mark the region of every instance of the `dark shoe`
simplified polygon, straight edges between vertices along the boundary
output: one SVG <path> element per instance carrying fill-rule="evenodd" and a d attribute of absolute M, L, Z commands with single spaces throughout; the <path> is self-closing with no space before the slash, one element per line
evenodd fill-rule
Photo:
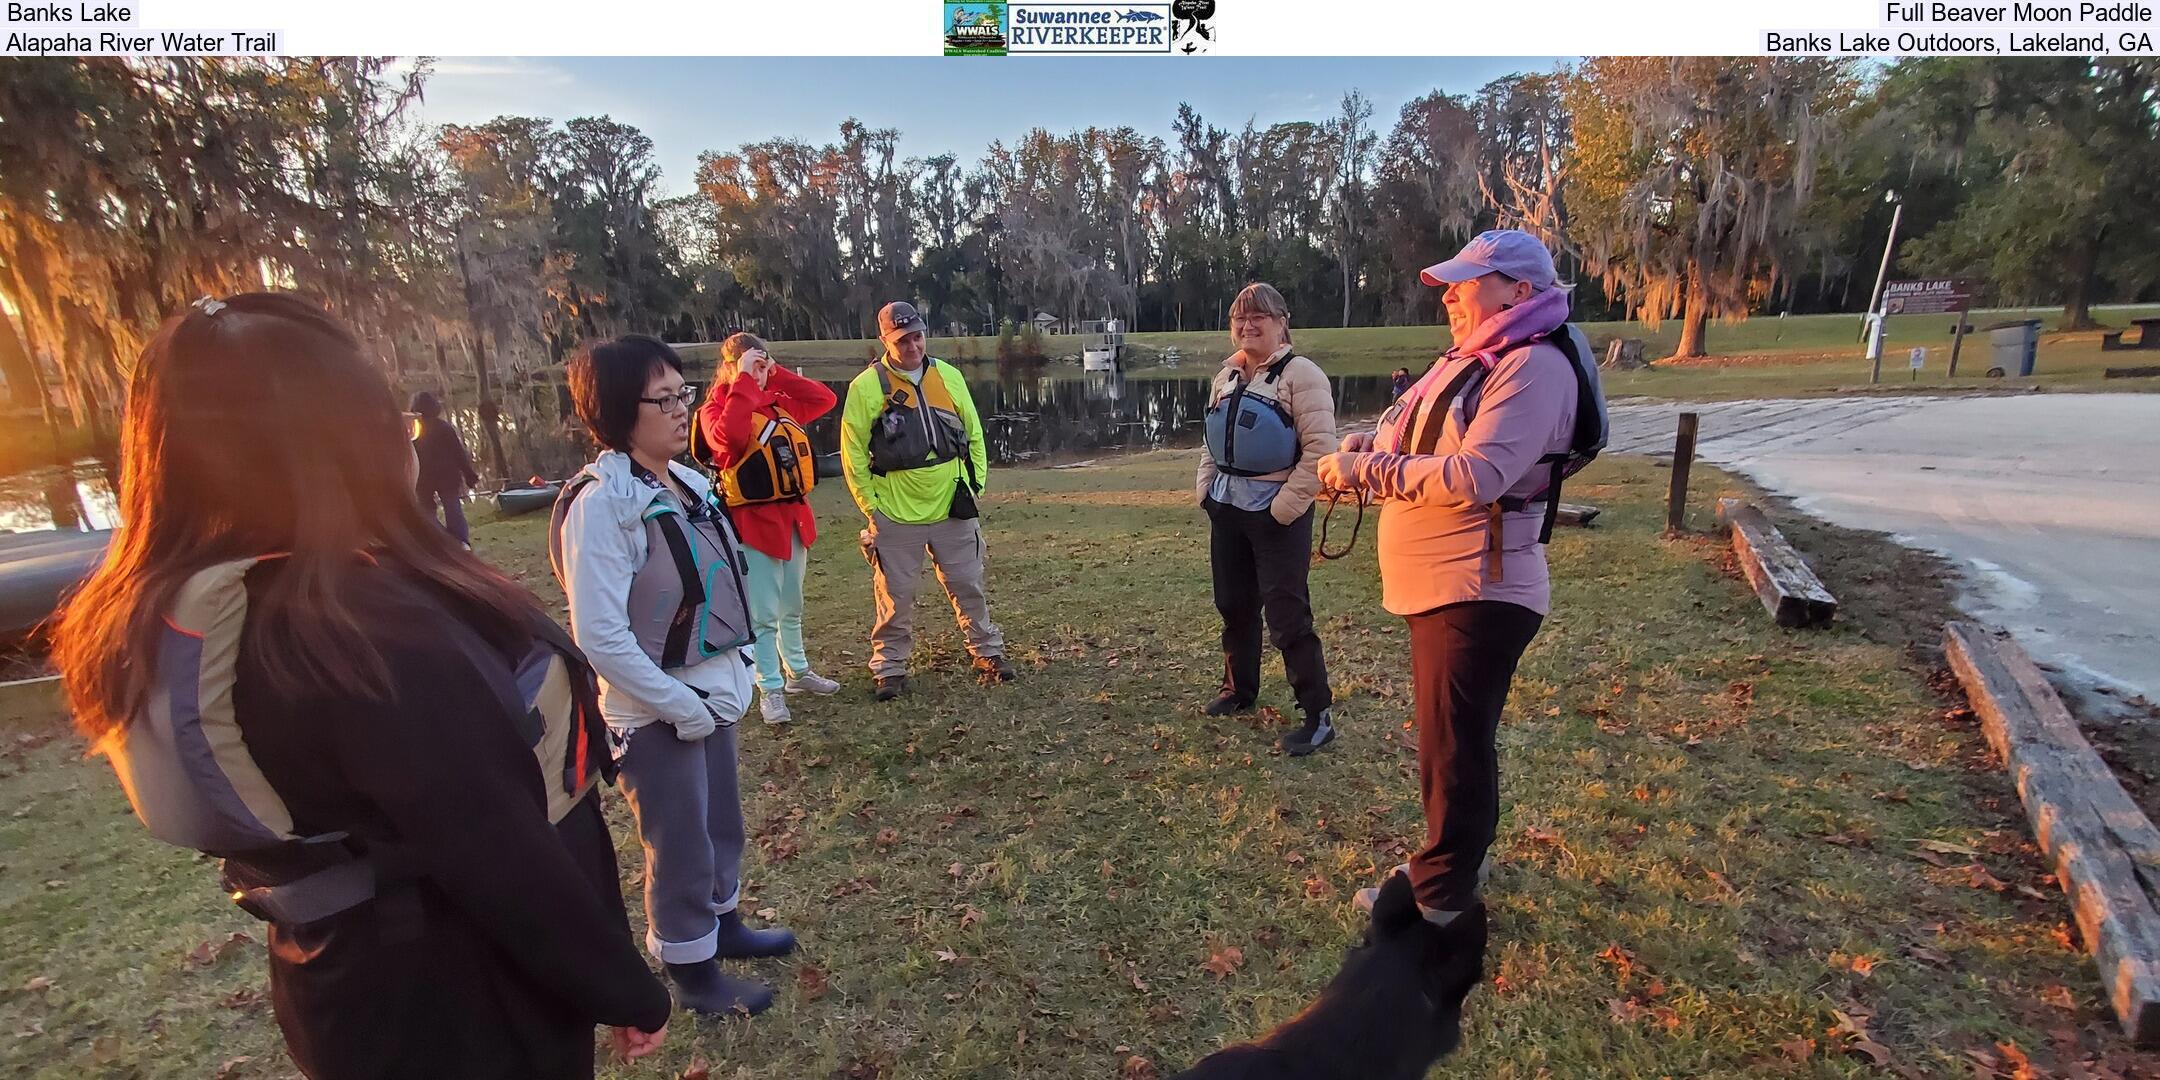
<path fill-rule="evenodd" d="M 880 702 L 894 700 L 906 691 L 906 676 L 887 676 L 875 678 L 874 700 Z"/>
<path fill-rule="evenodd" d="M 1303 725 L 1283 736 L 1281 742 L 1282 749 L 1291 756 L 1298 757 L 1310 755 L 1336 738 L 1336 731 L 1331 722 L 1331 710 L 1324 710 L 1316 716 L 1309 716 Z"/>
<path fill-rule="evenodd" d="M 986 686 L 1014 681 L 1017 677 L 1017 672 L 1009 661 L 1001 655 L 975 658 L 973 666 L 979 681 Z"/>
<path fill-rule="evenodd" d="M 1222 716 L 1250 712 L 1253 708 L 1253 701 L 1239 696 L 1232 691 L 1224 690 L 1203 709 L 1207 716 Z"/>
<path fill-rule="evenodd" d="M 793 952 L 797 944 L 795 934 L 784 928 L 757 929 L 746 925 L 739 910 L 719 915 L 717 956 L 727 958 L 758 958 L 783 956 Z"/>
<path fill-rule="evenodd" d="M 746 1015 L 753 1016 L 768 1009 L 774 1001 L 774 990 L 756 981 L 735 978 L 721 971 L 716 960 L 709 959 L 698 963 L 682 964 L 668 963 L 664 965 L 677 1004 L 684 1009 L 711 1016 Z"/>

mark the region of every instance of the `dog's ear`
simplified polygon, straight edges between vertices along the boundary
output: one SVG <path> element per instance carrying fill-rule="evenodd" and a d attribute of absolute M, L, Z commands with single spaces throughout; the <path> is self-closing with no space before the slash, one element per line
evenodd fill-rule
<path fill-rule="evenodd" d="M 1409 878 L 1406 874 L 1390 874 L 1381 887 L 1372 912 L 1372 937 L 1380 938 L 1393 936 L 1421 921 L 1423 917 L 1417 905 Z"/>

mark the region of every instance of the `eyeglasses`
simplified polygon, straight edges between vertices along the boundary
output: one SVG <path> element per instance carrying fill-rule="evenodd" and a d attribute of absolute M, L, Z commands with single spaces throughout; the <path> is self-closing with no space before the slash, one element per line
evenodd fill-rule
<path fill-rule="evenodd" d="M 652 404 L 662 409 L 666 414 L 687 411 L 697 401 L 698 389 L 694 384 L 685 384 L 677 394 L 657 398 L 647 397 L 638 397 L 638 402 Z"/>

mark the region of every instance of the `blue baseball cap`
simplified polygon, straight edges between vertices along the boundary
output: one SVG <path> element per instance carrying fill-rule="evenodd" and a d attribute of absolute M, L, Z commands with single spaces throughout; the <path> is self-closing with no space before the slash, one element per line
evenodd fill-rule
<path fill-rule="evenodd" d="M 1477 235 L 1452 259 L 1427 267 L 1419 274 L 1423 283 L 1433 287 L 1472 280 L 1495 271 L 1513 279 L 1530 283 L 1535 290 L 1543 290 L 1555 284 L 1557 275 L 1553 257 L 1543 242 L 1521 230 L 1490 230 Z"/>

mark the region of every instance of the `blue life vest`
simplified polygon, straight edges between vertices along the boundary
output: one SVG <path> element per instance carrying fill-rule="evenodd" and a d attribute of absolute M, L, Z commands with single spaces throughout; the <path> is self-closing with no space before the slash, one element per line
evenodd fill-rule
<path fill-rule="evenodd" d="M 1231 389 L 1211 404 L 1205 415 L 1205 438 L 1209 453 L 1219 471 L 1234 476 L 1259 477 L 1291 469 L 1300 460 L 1300 439 L 1293 417 L 1277 397 L 1280 375 L 1296 353 L 1288 353 L 1267 367 L 1261 379 L 1251 382 L 1234 374 Z"/>

